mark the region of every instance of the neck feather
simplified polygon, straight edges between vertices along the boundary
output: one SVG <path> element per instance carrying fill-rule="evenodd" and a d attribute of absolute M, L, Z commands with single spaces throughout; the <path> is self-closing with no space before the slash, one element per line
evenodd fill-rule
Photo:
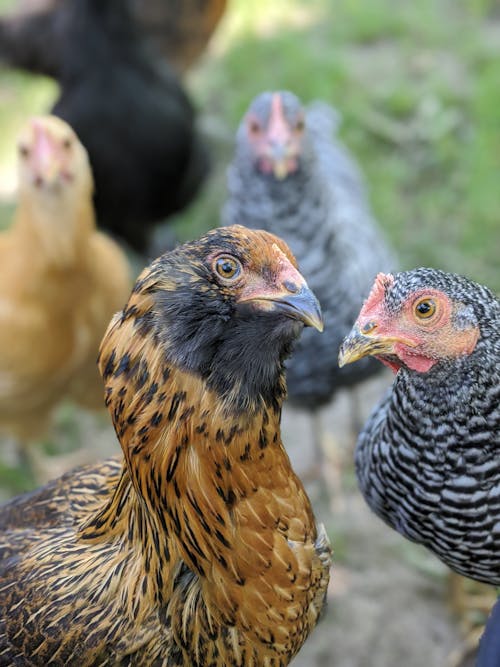
<path fill-rule="evenodd" d="M 164 583 L 164 593 L 180 598 L 182 623 L 177 630 L 185 639 L 207 625 L 236 626 L 261 645 L 272 644 L 274 655 L 280 651 L 288 654 L 298 648 L 315 620 L 321 605 L 317 603 L 318 589 L 325 581 L 325 563 L 314 548 L 317 536 L 312 510 L 300 480 L 294 474 L 280 438 L 280 408 L 263 408 L 247 415 L 228 413 L 218 395 L 206 388 L 200 378 L 169 366 L 148 335 L 130 352 L 130 335 L 123 329 L 132 326 L 132 319 L 125 321 L 117 319 L 113 326 L 122 330 L 115 342 L 123 341 L 123 349 L 115 347 L 110 355 L 101 354 L 101 365 L 106 385 L 107 401 L 125 457 L 122 481 L 111 503 L 85 530 L 102 532 L 116 530 L 122 502 L 132 503 L 136 513 L 147 516 L 145 529 L 153 532 L 146 542 L 152 544 L 157 553 L 168 553 L 169 565 L 155 577 Z M 184 562 L 192 573 L 190 610 L 186 610 L 186 600 L 173 585 L 172 574 L 180 561 Z M 310 582 L 314 570 L 318 578 Z"/>

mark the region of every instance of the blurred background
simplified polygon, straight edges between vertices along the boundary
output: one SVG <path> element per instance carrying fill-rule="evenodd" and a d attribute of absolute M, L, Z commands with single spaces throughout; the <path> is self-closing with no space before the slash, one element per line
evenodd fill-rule
<path fill-rule="evenodd" d="M 266 89 L 292 89 L 305 103 L 319 98 L 335 106 L 342 118 L 339 134 L 364 171 L 374 214 L 397 250 L 403 268 L 428 265 L 459 273 L 500 292 L 500 4 L 494 0 L 273 0 L 230 0 L 203 53 L 182 72 L 182 80 L 197 110 L 199 126 L 213 156 L 210 176 L 191 206 L 178 214 L 164 235 L 158 233 L 158 244 L 187 240 L 218 224 L 220 209 L 226 194 L 226 170 L 233 154 L 236 129 L 253 96 Z M 312 484 L 310 491 L 333 542 L 335 564 L 328 612 L 294 664 L 303 666 L 374 667 L 458 666 L 466 634 L 483 616 L 469 617 L 449 589 L 447 568 L 426 552 L 402 539 L 369 514 L 356 488 L 352 467 L 352 441 L 346 416 L 349 401 L 343 392 L 326 411 L 329 429 L 336 439 L 328 458 L 332 482 L 327 496 Z M 51 79 L 0 66 L 0 228 L 9 225 L 16 202 L 16 137 L 29 116 L 49 111 L 58 95 L 57 84 Z M 91 416 L 65 404 L 58 411 L 55 428 L 42 444 L 48 454 L 70 451 L 82 443 L 98 457 L 119 450 L 106 416 Z M 15 462 L 7 446 L 0 451 L 0 485 L 3 498 L 36 485 L 29 471 Z M 296 465 L 306 467 L 299 415 L 289 414 L 284 427 Z M 362 412 L 367 415 L 391 377 L 371 381 L 361 395 Z M 0 0 L 1 14 L 17 12 L 20 2 Z M 142 260 L 132 256 L 138 271 Z"/>

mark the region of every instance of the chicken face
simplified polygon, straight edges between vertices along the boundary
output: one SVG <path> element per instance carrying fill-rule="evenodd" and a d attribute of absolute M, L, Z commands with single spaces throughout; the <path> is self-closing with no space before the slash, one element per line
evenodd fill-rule
<path fill-rule="evenodd" d="M 139 326 L 153 328 L 167 359 L 182 370 L 192 372 L 207 380 L 208 386 L 223 395 L 231 393 L 238 405 L 248 405 L 264 395 L 273 395 L 282 372 L 282 362 L 290 353 L 294 342 L 305 325 L 323 329 L 319 304 L 296 267 L 295 260 L 285 243 L 270 233 L 251 230 L 236 225 L 218 229 L 161 257 L 139 277 L 134 292 L 138 295 L 134 313 L 148 307 L 154 314 L 138 320 Z M 246 375 L 244 381 L 236 380 L 244 367 Z M 237 392 L 232 390 L 237 382 L 239 387 Z"/>
<path fill-rule="evenodd" d="M 379 274 L 351 332 L 342 345 L 338 360 L 341 366 L 369 355 L 375 356 L 395 372 L 403 366 L 422 373 L 428 372 L 439 361 L 470 354 L 475 348 L 480 333 L 472 307 L 447 292 L 446 286 L 432 280 L 433 272 L 439 279 L 442 273 L 423 269 L 418 271 L 391 275 Z"/>
<path fill-rule="evenodd" d="M 305 128 L 305 118 L 304 111 L 300 102 L 294 95 L 288 92 L 281 92 L 271 93 L 267 92 L 258 96 L 251 105 L 244 120 L 247 137 L 247 141 L 253 154 L 258 169 L 265 174 L 273 174 L 277 180 L 282 180 L 298 169 L 304 136 Z"/>
<path fill-rule="evenodd" d="M 71 128 L 63 121 L 53 116 L 33 118 L 24 130 L 18 143 L 19 163 L 19 182 L 22 190 L 45 194 L 49 197 L 53 195 L 61 196 L 61 192 L 67 191 L 71 193 L 76 187 L 91 193 L 92 187 L 90 169 L 87 154 Z"/>

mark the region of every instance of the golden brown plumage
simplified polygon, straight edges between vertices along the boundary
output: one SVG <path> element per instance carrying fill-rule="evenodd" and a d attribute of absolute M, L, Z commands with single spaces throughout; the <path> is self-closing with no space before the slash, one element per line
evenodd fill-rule
<path fill-rule="evenodd" d="M 65 395 L 90 408 L 103 407 L 102 384 L 96 365 L 99 344 L 110 317 L 125 303 L 130 287 L 129 269 L 124 255 L 113 241 L 96 230 L 92 202 L 92 178 L 86 152 L 69 126 L 58 118 L 48 116 L 33 119 L 26 125 L 19 142 L 19 190 L 17 210 L 12 226 L 0 235 L 0 430 L 22 441 L 40 437 L 48 425 L 52 409 Z"/>
<path fill-rule="evenodd" d="M 125 309 L 113 318 L 101 346 L 100 366 L 105 382 L 106 400 L 124 455 L 123 465 L 115 460 L 71 473 L 35 493 L 9 503 L 0 514 L 4 556 L 0 569 L 0 663 L 45 664 L 51 655 L 55 664 L 102 665 L 287 666 L 315 625 L 323 605 L 329 576 L 330 552 L 324 529 L 317 530 L 308 498 L 290 463 L 280 438 L 280 412 L 285 393 L 283 362 L 304 323 L 320 327 L 319 309 L 285 244 L 272 235 L 235 226 L 216 230 L 159 258 L 140 275 Z"/>

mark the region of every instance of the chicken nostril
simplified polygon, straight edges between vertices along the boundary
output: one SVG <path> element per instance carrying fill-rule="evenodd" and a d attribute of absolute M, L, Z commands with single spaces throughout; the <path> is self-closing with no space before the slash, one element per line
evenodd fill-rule
<path fill-rule="evenodd" d="M 371 332 L 377 328 L 377 324 L 373 321 L 369 321 L 363 326 L 361 330 L 363 334 L 367 334 Z"/>
<path fill-rule="evenodd" d="M 289 280 L 284 280 L 283 285 L 287 291 L 294 294 L 299 292 L 300 291 L 300 287 L 293 282 Z"/>

